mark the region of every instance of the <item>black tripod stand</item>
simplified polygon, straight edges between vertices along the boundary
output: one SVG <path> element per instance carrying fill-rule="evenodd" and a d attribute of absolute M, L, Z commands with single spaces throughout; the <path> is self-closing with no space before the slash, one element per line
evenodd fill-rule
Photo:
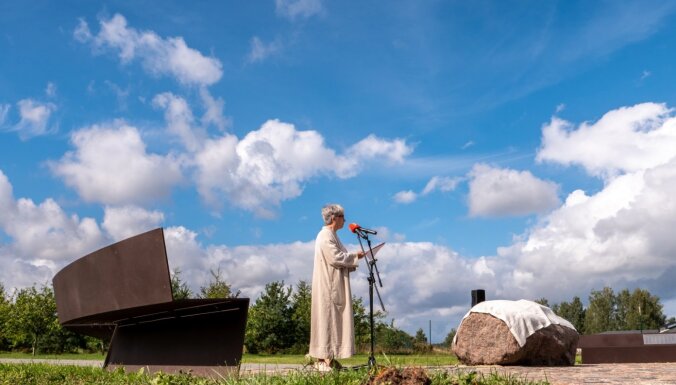
<path fill-rule="evenodd" d="M 375 290 L 379 300 L 383 312 L 386 311 L 377 287 L 375 284 L 375 278 L 377 277 L 379 286 L 382 287 L 382 284 L 377 266 L 377 261 L 373 252 L 368 233 L 357 230 L 356 232 L 362 252 L 366 252 L 366 258 L 369 274 L 368 278 L 369 286 L 369 303 L 370 341 L 370 352 L 368 362 L 369 369 L 376 366 L 376 361 L 374 353 L 375 345 L 374 305 L 373 296 Z M 368 249 L 368 254 L 364 249 L 362 238 L 366 241 Z"/>

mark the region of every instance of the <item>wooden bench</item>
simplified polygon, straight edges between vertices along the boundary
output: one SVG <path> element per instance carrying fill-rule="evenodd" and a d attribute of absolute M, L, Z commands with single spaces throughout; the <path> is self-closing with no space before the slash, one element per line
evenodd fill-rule
<path fill-rule="evenodd" d="M 104 364 L 108 368 L 122 367 L 129 372 L 144 367 L 150 372 L 162 371 L 170 373 L 181 371 L 203 375 L 226 374 L 237 370 L 241 361 L 249 298 L 197 299 L 173 300 L 163 229 L 159 228 L 121 241 L 84 256 L 59 271 L 53 279 L 53 284 L 59 321 L 64 328 L 111 342 Z"/>

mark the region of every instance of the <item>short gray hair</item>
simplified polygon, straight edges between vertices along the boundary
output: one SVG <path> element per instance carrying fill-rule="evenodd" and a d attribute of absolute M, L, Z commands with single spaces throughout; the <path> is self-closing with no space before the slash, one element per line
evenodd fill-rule
<path fill-rule="evenodd" d="M 342 206 L 338 204 L 326 204 L 322 209 L 322 215 L 325 225 L 331 224 L 334 220 L 336 215 L 344 214 L 344 210 Z"/>

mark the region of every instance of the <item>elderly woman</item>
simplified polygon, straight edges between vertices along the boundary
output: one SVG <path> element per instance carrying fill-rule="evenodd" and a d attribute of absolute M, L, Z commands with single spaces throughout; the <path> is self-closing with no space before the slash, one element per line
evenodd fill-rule
<path fill-rule="evenodd" d="M 359 259 L 364 256 L 364 252 L 348 253 L 338 237 L 336 232 L 345 226 L 344 208 L 336 204 L 330 204 L 323 207 L 322 214 L 325 226 L 318 233 L 315 244 L 314 266 L 312 284 L 311 325 L 310 356 L 317 358 L 316 368 L 323 372 L 340 365 L 333 359 L 351 357 L 354 353 L 354 332 L 351 291 L 349 277 L 349 273 L 355 270 Z"/>

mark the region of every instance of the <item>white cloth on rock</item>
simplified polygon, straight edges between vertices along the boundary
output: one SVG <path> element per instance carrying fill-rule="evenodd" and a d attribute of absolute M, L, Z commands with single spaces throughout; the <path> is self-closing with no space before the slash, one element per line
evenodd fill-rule
<path fill-rule="evenodd" d="M 520 347 L 524 346 L 528 337 L 537 331 L 552 324 L 556 324 L 576 330 L 574 326 L 567 320 L 557 315 L 549 308 L 532 301 L 524 300 L 513 301 L 505 300 L 494 300 L 482 302 L 474 306 L 463 318 L 463 320 L 472 313 L 487 313 L 505 322 Z"/>
<path fill-rule="evenodd" d="M 358 257 L 356 253 L 348 253 L 335 232 L 330 228 L 325 226 L 318 234 L 316 239 L 312 283 L 310 356 L 321 359 L 346 358 L 351 357 L 354 353 L 354 332 L 351 289 L 349 278 L 349 273 L 357 268 Z"/>

